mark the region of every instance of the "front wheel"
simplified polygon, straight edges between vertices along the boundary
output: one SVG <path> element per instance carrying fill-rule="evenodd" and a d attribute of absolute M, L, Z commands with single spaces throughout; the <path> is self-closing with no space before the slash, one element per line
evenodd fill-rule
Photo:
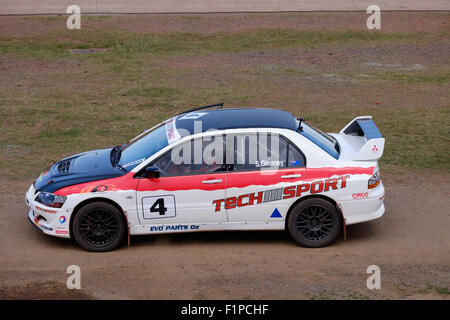
<path fill-rule="evenodd" d="M 123 215 L 116 207 L 108 203 L 102 202 L 94 202 L 86 205 L 78 211 L 74 218 L 72 226 L 72 233 L 77 243 L 83 248 L 89 251 L 100 252 L 109 251 L 115 249 L 121 242 L 125 234 L 126 228 Z"/>
<path fill-rule="evenodd" d="M 341 221 L 338 210 L 329 202 L 323 199 L 317 198 L 312 198 L 301 202 L 294 207 L 288 221 L 288 228 L 291 235 L 296 242 L 301 245 L 307 247 L 314 247 L 314 248 L 326 246 L 335 240 L 341 227 Z"/>

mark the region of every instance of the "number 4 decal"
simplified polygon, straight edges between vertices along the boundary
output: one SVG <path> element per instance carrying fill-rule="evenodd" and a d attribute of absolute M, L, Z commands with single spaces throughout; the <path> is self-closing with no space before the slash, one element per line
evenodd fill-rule
<path fill-rule="evenodd" d="M 144 220 L 145 219 L 171 218 L 176 216 L 175 201 L 175 197 L 172 195 L 165 195 L 163 196 L 144 197 L 142 200 L 143 216 Z"/>
<path fill-rule="evenodd" d="M 158 198 L 154 203 L 150 209 L 150 212 L 159 212 L 160 217 L 161 216 L 166 214 L 167 208 L 165 208 L 164 203 L 164 198 Z"/>

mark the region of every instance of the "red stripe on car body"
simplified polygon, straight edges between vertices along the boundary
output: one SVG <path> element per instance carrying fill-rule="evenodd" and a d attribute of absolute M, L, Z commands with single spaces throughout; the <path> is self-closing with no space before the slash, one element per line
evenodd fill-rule
<path fill-rule="evenodd" d="M 210 191 L 224 189 L 224 184 L 203 184 L 201 181 L 214 178 L 222 178 L 224 183 L 226 182 L 226 188 L 241 188 L 253 185 L 259 185 L 263 186 L 274 185 L 284 182 L 294 183 L 302 181 L 307 181 L 320 179 L 343 175 L 354 175 L 361 174 L 372 175 L 375 167 L 322 167 L 320 168 L 289 168 L 278 170 L 268 170 L 261 174 L 261 171 L 253 171 L 233 172 L 232 174 L 220 173 L 169 177 L 146 179 L 136 179 L 133 177 L 135 173 L 131 172 L 120 177 L 89 182 L 70 186 L 57 190 L 54 194 L 65 196 L 73 194 L 107 191 L 129 190 L 148 191 L 166 190 L 167 191 L 197 190 Z M 281 176 L 301 173 L 301 177 L 290 179 L 283 179 Z"/>

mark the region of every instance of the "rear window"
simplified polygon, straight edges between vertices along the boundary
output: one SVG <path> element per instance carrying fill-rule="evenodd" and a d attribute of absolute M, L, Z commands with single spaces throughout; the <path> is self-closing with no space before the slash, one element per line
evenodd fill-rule
<path fill-rule="evenodd" d="M 310 124 L 304 121 L 302 121 L 300 126 L 298 130 L 299 133 L 314 143 L 333 157 L 338 159 L 340 151 L 338 142 L 331 136 L 321 131 Z"/>

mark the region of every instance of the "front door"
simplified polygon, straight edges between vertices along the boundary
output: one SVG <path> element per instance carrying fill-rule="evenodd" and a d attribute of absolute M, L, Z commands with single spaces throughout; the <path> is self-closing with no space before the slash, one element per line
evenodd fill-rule
<path fill-rule="evenodd" d="M 216 199 L 225 197 L 225 191 L 227 175 L 222 161 L 212 161 L 203 155 L 205 150 L 212 141 L 200 141 L 199 145 L 196 140 L 190 140 L 174 148 L 151 164 L 160 174 L 159 178 L 141 178 L 137 188 L 138 214 L 141 225 L 158 224 L 194 224 L 227 222 L 226 211 L 215 212 L 213 202 Z M 179 158 L 179 152 L 185 153 Z M 197 156 L 202 153 L 201 159 Z M 194 147 L 199 146 L 199 151 Z"/>

